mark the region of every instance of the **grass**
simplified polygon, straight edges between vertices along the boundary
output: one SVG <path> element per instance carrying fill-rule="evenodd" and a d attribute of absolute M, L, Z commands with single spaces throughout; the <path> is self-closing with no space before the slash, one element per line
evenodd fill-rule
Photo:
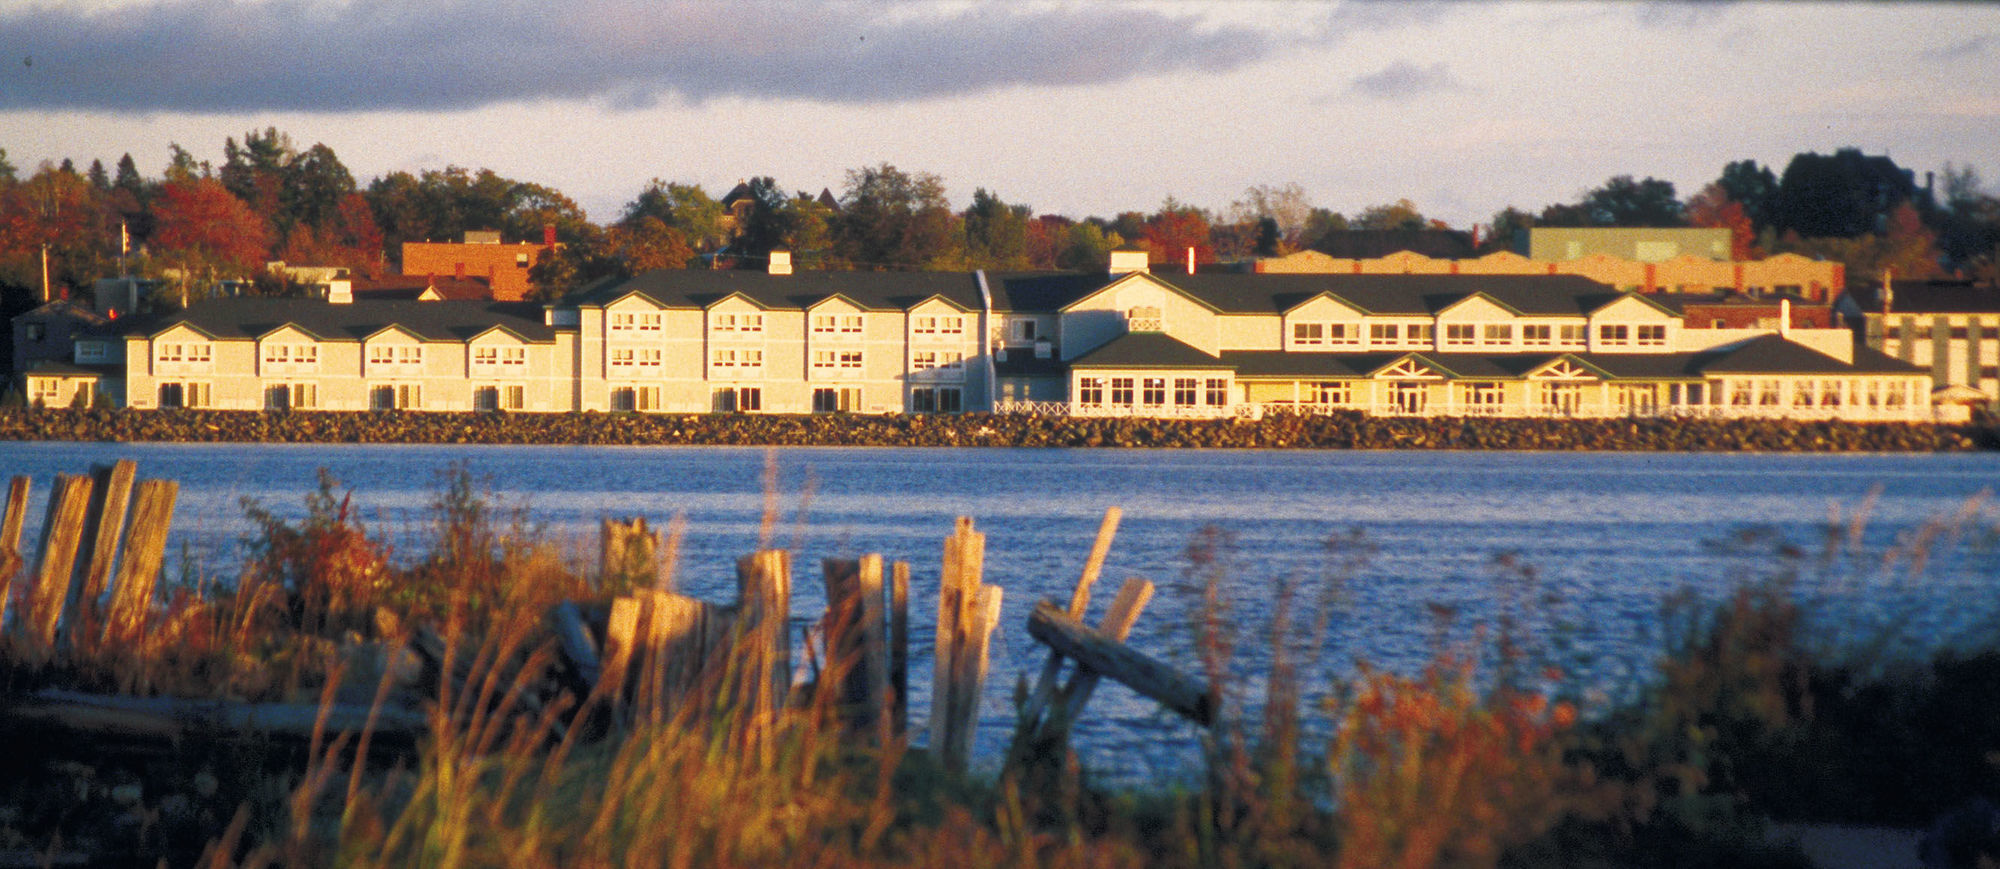
<path fill-rule="evenodd" d="M 541 615 L 556 600 L 603 601 L 635 580 L 591 576 L 564 563 L 519 515 L 500 509 L 462 466 L 442 478 L 422 552 L 400 559 L 361 522 L 336 481 L 323 477 L 296 523 L 247 504 L 259 531 L 239 582 L 171 595 L 142 646 L 83 650 L 66 662 L 5 668 L 12 689 L 60 683 L 139 693 L 423 705 L 429 729 L 413 748 L 386 745 L 370 732 L 318 732 L 302 747 L 197 734 L 172 753 L 119 758 L 88 744 L 51 746 L 47 763 L 15 758 L 0 790 L 0 850 L 90 851 L 201 866 L 1427 866 L 1799 866 L 1801 855 L 1764 842 L 1769 820 L 1920 825 L 2000 791 L 2000 643 L 1976 642 L 1892 666 L 1868 657 L 1897 645 L 1883 636 L 1822 637 L 1798 577 L 1874 559 L 1913 572 L 1938 549 L 1990 534 L 1982 508 L 1912 535 L 1889 554 L 1862 551 L 1863 517 L 1832 517 L 1818 552 L 1788 545 L 1722 600 L 1671 600 L 1657 673 L 1618 707 L 1583 716 L 1560 669 L 1533 569 L 1506 555 L 1495 561 L 1499 613 L 1489 625 L 1461 625 L 1442 611 L 1431 663 L 1409 674 L 1365 667 L 1334 676 L 1317 657 L 1373 547 L 1359 534 L 1329 540 L 1325 575 L 1277 584 L 1271 624 L 1247 628 L 1219 589 L 1238 574 L 1226 535 L 1205 531 L 1187 550 L 1190 654 L 1227 715 L 1204 738 L 1204 770 L 1183 785 L 1099 788 L 1065 745 L 1045 743 L 993 777 L 950 775 L 901 737 L 849 731 L 832 692 L 803 691 L 768 717 L 740 699 L 749 670 L 739 652 L 703 674 L 703 686 L 673 704 L 601 690 L 580 698 L 563 690 L 557 651 Z M 1231 675 L 1236 650 L 1269 642 L 1271 667 L 1255 704 Z M 2000 841 L 1976 824 L 1947 837 L 1965 858 L 2000 855 Z M 436 659 L 418 668 L 399 650 L 428 634 Z M 850 661 L 820 659 L 819 684 L 836 685 Z"/>

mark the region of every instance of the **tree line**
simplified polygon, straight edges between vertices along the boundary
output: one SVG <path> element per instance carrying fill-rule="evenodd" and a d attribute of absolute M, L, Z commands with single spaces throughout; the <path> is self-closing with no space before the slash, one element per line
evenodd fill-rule
<path fill-rule="evenodd" d="M 1256 185 L 1222 209 L 1200 207 L 1169 197 L 1155 209 L 1076 219 L 1044 214 L 979 187 L 963 211 L 950 207 L 943 178 L 882 164 L 849 170 L 840 194 L 788 190 L 770 176 L 753 177 L 719 196 L 697 184 L 652 178 L 607 223 L 592 222 L 575 202 L 553 187 L 462 167 L 388 174 L 361 184 L 324 143 L 302 148 L 274 127 L 226 139 L 219 167 L 172 143 L 161 176 L 145 177 L 127 153 L 108 171 L 99 159 L 80 171 L 70 158 L 23 173 L 0 152 L 0 286 L 8 316 L 32 304 L 46 269 L 51 286 L 79 290 L 109 274 L 174 275 L 198 297 L 219 281 L 250 279 L 255 292 L 293 292 L 264 263 L 345 267 L 362 276 L 394 275 L 403 241 L 458 240 L 466 231 L 497 230 L 509 241 L 539 241 L 550 228 L 561 247 L 536 261 L 530 275 L 539 295 L 550 298 L 601 279 L 663 268 L 710 267 L 763 268 L 772 250 L 789 250 L 800 269 L 1078 269 L 1101 267 L 1112 248 L 1148 249 L 1156 262 L 1231 260 L 1325 247 L 1350 230 L 1457 231 L 1405 199 L 1346 215 L 1315 206 L 1299 184 Z M 1530 211 L 1509 206 L 1472 231 L 1479 253 L 1512 246 L 1517 233 L 1534 226 L 1715 227 L 1730 229 L 1738 260 L 1789 252 L 1844 261 L 1855 276 L 1960 277 L 1991 281 L 2000 237 L 2000 202 L 1970 166 L 1950 166 L 1923 181 L 1888 158 L 1842 148 L 1829 155 L 1801 152 L 1780 172 L 1747 159 L 1726 164 L 1715 180 L 1683 201 L 1671 182 L 1620 174 L 1568 201 Z"/>

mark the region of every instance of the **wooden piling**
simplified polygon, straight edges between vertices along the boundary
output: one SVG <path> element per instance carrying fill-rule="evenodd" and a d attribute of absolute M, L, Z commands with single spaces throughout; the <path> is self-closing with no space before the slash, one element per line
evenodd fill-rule
<path fill-rule="evenodd" d="M 1052 602 L 1042 600 L 1032 611 L 1028 625 L 1030 635 L 1051 648 L 1106 677 L 1114 679 L 1200 725 L 1210 726 L 1214 714 L 1207 689 L 1196 680 L 1113 639 L 1103 632 L 1092 629 L 1069 617 L 1066 611 Z"/>
<path fill-rule="evenodd" d="M 170 480 L 147 480 L 139 482 L 113 589 L 111 607 L 103 628 L 102 638 L 106 641 L 141 636 L 153 601 L 155 586 L 163 561 L 166 542 L 177 497 L 178 483 Z"/>
<path fill-rule="evenodd" d="M 900 738 L 907 732 L 908 712 L 909 576 L 909 563 L 899 560 L 891 566 L 889 665 L 893 707 L 890 715 L 893 735 Z"/>
<path fill-rule="evenodd" d="M 971 518 L 960 517 L 944 546 L 933 671 L 933 690 L 930 729 L 930 747 L 947 771 L 962 772 L 967 765 L 986 673 L 991 632 L 997 625 L 1002 599 L 1001 588 L 982 584 L 985 535 L 974 531 Z"/>
<path fill-rule="evenodd" d="M 836 675 L 836 700 L 850 729 L 858 733 L 872 733 L 889 716 L 889 665 L 884 617 L 882 557 L 871 553 L 859 560 L 825 559 L 822 563 L 828 605 L 825 634 L 828 673 Z"/>
<path fill-rule="evenodd" d="M 92 467 L 93 489 L 82 540 L 89 554 L 79 581 L 73 585 L 67 608 L 71 615 L 62 628 L 63 638 L 95 629 L 100 616 L 103 594 L 108 587 L 123 535 L 137 464 L 130 460 L 119 460 L 112 465 Z"/>
<path fill-rule="evenodd" d="M 772 720 L 789 695 L 791 668 L 789 624 L 791 579 L 789 551 L 764 550 L 739 558 L 737 566 L 739 593 L 738 631 L 747 696 L 749 714 L 755 727 L 760 728 Z"/>
<path fill-rule="evenodd" d="M 50 500 L 39 553 L 39 563 L 29 595 L 26 611 L 21 614 L 21 621 L 26 627 L 29 638 L 43 650 L 53 650 L 66 603 L 70 596 L 79 544 L 81 540 L 93 483 L 89 476 L 58 475 Z"/>
<path fill-rule="evenodd" d="M 13 582 L 25 563 L 25 558 L 19 549 L 31 487 L 31 479 L 26 476 L 14 476 L 11 480 L 3 518 L 0 518 L 0 630 L 5 628 L 9 603 L 13 595 Z"/>

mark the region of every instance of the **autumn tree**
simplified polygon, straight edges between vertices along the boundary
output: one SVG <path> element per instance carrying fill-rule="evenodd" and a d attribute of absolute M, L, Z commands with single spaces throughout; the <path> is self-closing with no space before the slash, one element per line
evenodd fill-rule
<path fill-rule="evenodd" d="M 109 207 L 109 197 L 77 171 L 46 163 L 25 181 L 0 182 L 0 267 L 7 271 L 6 281 L 41 291 L 43 254 L 46 249 L 51 296 L 59 293 L 59 287 L 86 288 L 94 279 L 110 272 L 116 253 L 117 217 Z"/>
<path fill-rule="evenodd" d="M 1755 248 L 1756 231 L 1743 205 L 1732 198 L 1720 183 L 1711 183 L 1687 201 L 1685 212 L 1689 225 L 1696 227 L 1729 229 L 1731 234 L 1731 259 L 1740 262 L 1758 258 Z"/>
<path fill-rule="evenodd" d="M 1299 248 L 1308 240 L 1307 231 L 1315 210 L 1303 188 L 1294 182 L 1280 186 L 1258 185 L 1245 189 L 1244 198 L 1231 203 L 1230 222 L 1255 227 L 1267 220 L 1271 222 L 1274 233 L 1272 252 L 1259 255 L 1274 256 Z M 1265 231 L 1260 227 L 1256 231 L 1261 235 Z M 1261 240 L 1258 247 L 1265 247 Z"/>
<path fill-rule="evenodd" d="M 281 248 L 279 258 L 285 262 L 345 267 L 362 276 L 380 277 L 386 270 L 383 234 L 374 222 L 372 211 L 361 194 L 350 191 L 336 206 L 332 215 L 317 225 L 296 226 Z"/>
<path fill-rule="evenodd" d="M 957 230 L 957 218 L 950 209 L 941 178 L 929 173 L 906 173 L 885 162 L 876 166 L 849 171 L 840 215 L 834 227 L 833 240 L 836 256 L 852 267 L 864 269 L 903 270 L 955 267 L 962 262 L 962 237 Z"/>
<path fill-rule="evenodd" d="M 1716 183 L 1730 199 L 1741 205 L 1755 233 L 1761 233 L 1771 224 L 1778 194 L 1779 184 L 1777 176 L 1770 168 L 1748 159 L 1726 163 Z"/>
<path fill-rule="evenodd" d="M 1410 231 L 1427 229 L 1429 222 L 1410 199 L 1405 198 L 1391 204 L 1372 206 L 1363 210 L 1353 222 L 1352 228 L 1360 230 L 1395 230 Z"/>
<path fill-rule="evenodd" d="M 1215 258 L 1208 217 L 1201 209 L 1185 204 L 1170 195 L 1157 211 L 1148 217 L 1138 242 L 1140 246 L 1149 252 L 1149 261 L 1156 263 L 1185 263 L 1188 249 L 1193 249 L 1196 262 L 1213 262 Z"/>
<path fill-rule="evenodd" d="M 156 207 L 157 228 L 154 240 L 162 259 L 181 270 L 184 290 L 199 291 L 217 279 L 246 277 L 261 269 L 272 233 L 266 221 L 213 177 L 167 182 Z"/>
<path fill-rule="evenodd" d="M 1108 268 L 1110 252 L 1126 244 L 1126 239 L 1115 231 L 1098 222 L 1084 221 L 1070 227 L 1066 243 L 1056 257 L 1054 265 L 1059 268 L 1083 271 L 1100 271 Z"/>
<path fill-rule="evenodd" d="M 638 274 L 654 270 L 686 268 L 696 254 L 681 231 L 652 215 L 643 215 L 634 219 L 620 222 L 605 230 L 606 254 L 621 262 L 621 270 L 629 274 Z"/>
<path fill-rule="evenodd" d="M 1077 225 L 1075 221 L 1060 215 L 1042 215 L 1027 222 L 1025 235 L 1024 252 L 1029 268 L 1043 270 L 1058 268 L 1057 262 L 1059 255 L 1067 245 L 1071 228 Z"/>

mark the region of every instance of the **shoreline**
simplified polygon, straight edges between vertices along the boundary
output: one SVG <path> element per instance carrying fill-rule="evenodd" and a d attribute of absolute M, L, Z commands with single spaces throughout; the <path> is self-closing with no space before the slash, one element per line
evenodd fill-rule
<path fill-rule="evenodd" d="M 842 415 L 433 412 L 254 411 L 0 408 L 0 441 L 473 444 L 518 445 L 957 447 L 1047 448 L 1357 449 L 1679 452 L 1966 452 L 2000 450 L 2000 428 L 1978 422 L 1963 425 L 1663 418 L 1567 419 L 1370 417 L 1356 412 L 1306 416 L 1271 416 L 1258 420 L 1182 420 L 1135 418 L 1075 418 L 993 414 L 927 415 Z"/>

